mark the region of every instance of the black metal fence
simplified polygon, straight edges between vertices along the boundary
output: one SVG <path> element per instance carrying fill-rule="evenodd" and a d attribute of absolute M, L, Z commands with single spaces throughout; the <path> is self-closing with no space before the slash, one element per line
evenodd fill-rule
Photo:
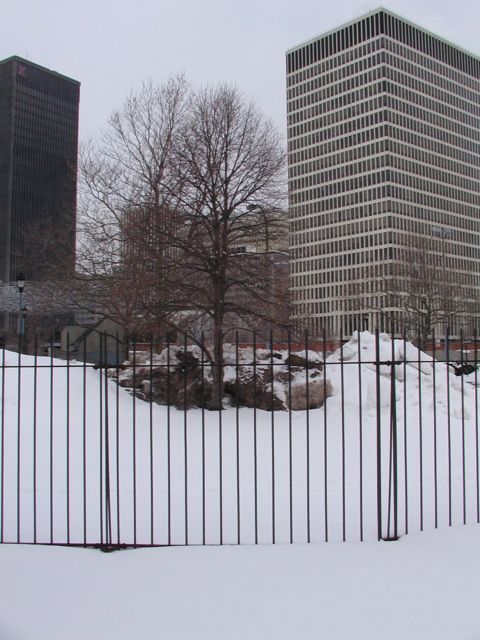
<path fill-rule="evenodd" d="M 263 344 L 254 333 L 250 343 L 225 342 L 222 376 L 214 376 L 207 343 L 199 340 L 195 345 L 184 336 L 174 344 L 132 343 L 128 364 L 106 367 L 89 364 L 67 349 L 63 359 L 39 354 L 36 344 L 32 355 L 0 349 L 0 542 L 91 545 L 109 548 L 124 545 L 254 544 L 355 540 L 394 539 L 408 532 L 480 521 L 478 415 L 477 338 L 450 340 L 440 345 L 433 339 L 426 354 L 402 338 L 364 332 L 337 344 L 305 337 L 301 344 L 290 337 L 281 344 L 272 339 Z M 224 409 L 214 408 L 213 384 L 218 383 Z"/>

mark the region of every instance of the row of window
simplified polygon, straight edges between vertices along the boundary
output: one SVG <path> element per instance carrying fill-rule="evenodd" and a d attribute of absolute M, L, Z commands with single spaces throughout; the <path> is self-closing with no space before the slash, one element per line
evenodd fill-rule
<path fill-rule="evenodd" d="M 306 162 L 329 153 L 337 153 L 352 146 L 362 145 L 370 143 L 374 140 L 385 137 L 385 129 L 384 125 L 380 125 L 363 130 L 355 134 L 341 137 L 332 136 L 329 140 L 317 146 L 301 150 L 297 152 L 291 152 L 289 155 L 289 164 L 293 164 Z M 375 147 L 375 153 L 379 153 L 381 146 Z"/>
<path fill-rule="evenodd" d="M 463 72 L 476 77 L 480 74 L 480 62 L 476 59 L 455 47 L 415 26 L 405 22 L 382 10 L 333 33 L 324 36 L 287 54 L 287 73 L 292 73 L 302 68 L 313 64 L 318 61 L 360 44 L 365 41 L 380 35 L 386 35 L 425 54 L 429 57 L 440 61 L 458 69 Z"/>
<path fill-rule="evenodd" d="M 450 116 L 454 115 L 457 109 L 480 117 L 480 108 L 478 104 L 478 94 L 472 94 L 472 100 L 468 100 L 459 94 L 461 87 L 457 85 L 455 93 L 448 92 L 436 86 L 428 84 L 417 77 L 406 74 L 393 67 L 384 64 L 357 76 L 352 76 L 345 80 L 325 87 L 318 91 L 301 98 L 290 100 L 287 104 L 287 112 L 289 116 L 289 123 L 295 112 L 300 110 L 305 112 L 308 118 L 318 114 L 311 114 L 311 105 L 323 106 L 318 113 L 324 113 L 330 106 L 337 107 L 337 101 L 340 108 L 344 94 L 349 94 L 354 90 L 376 82 L 380 80 L 384 80 L 379 86 L 379 91 L 392 92 L 391 85 L 396 84 L 401 88 L 400 97 L 409 96 L 409 88 L 423 96 L 433 98 L 435 103 L 440 102 L 442 106 L 442 112 Z M 393 94 L 399 95 L 398 88 Z"/>
<path fill-rule="evenodd" d="M 454 110 L 444 105 L 437 105 L 435 110 L 426 109 L 399 98 L 388 95 L 385 98 L 387 113 L 392 114 L 400 113 L 412 119 L 412 123 L 416 121 L 424 122 L 428 122 L 436 126 L 452 131 L 470 139 L 478 138 L 478 130 L 480 127 L 480 118 L 475 117 L 458 110 Z"/>
<path fill-rule="evenodd" d="M 317 131 L 301 138 L 289 141 L 288 146 L 288 151 L 291 152 L 314 145 L 318 145 L 323 143 L 330 139 L 337 138 L 348 135 L 360 130 L 373 127 L 384 122 L 386 115 L 385 110 L 381 109 L 353 119 L 345 120 L 339 124 Z"/>
<path fill-rule="evenodd" d="M 452 171 L 451 167 L 439 169 L 434 163 L 429 163 L 427 158 L 421 163 L 400 155 L 385 153 L 380 155 L 372 156 L 358 162 L 340 165 L 330 169 L 309 174 L 303 177 L 289 180 L 289 189 L 291 193 L 307 189 L 320 184 L 333 183 L 346 180 L 376 171 L 380 169 L 391 168 L 415 175 L 419 175 L 429 179 L 475 192 L 480 191 L 480 170 L 475 171 L 474 179 L 470 179 L 466 176 Z M 462 165 L 455 163 L 455 167 L 462 169 Z"/>
<path fill-rule="evenodd" d="M 405 173 L 421 176 L 430 180 L 435 181 L 444 185 L 449 185 L 474 192 L 480 192 L 480 183 L 477 179 L 471 180 L 464 176 L 451 172 L 439 169 L 432 164 L 427 163 L 421 164 L 400 156 L 390 154 L 386 156 L 385 165 L 394 169 L 397 169 Z"/>
<path fill-rule="evenodd" d="M 434 73 L 423 65 L 414 63 L 409 56 L 405 57 L 391 52 L 385 52 L 384 57 L 384 61 L 387 67 L 397 72 L 400 77 L 416 78 L 432 88 L 439 90 L 444 93 L 477 103 L 480 90 L 480 84 L 477 80 L 474 87 L 468 86 L 465 81 L 466 77 L 461 78 L 461 80 L 456 82 L 449 79 L 443 74 Z"/>
<path fill-rule="evenodd" d="M 467 74 L 459 71 L 449 66 L 430 57 L 427 57 L 419 51 L 413 48 L 404 45 L 398 41 L 386 36 L 384 40 L 385 48 L 399 57 L 403 59 L 407 59 L 417 66 L 428 69 L 439 76 L 449 78 L 453 83 L 460 84 L 467 86 L 474 91 L 480 91 L 480 73 Z"/>
<path fill-rule="evenodd" d="M 451 174 L 468 177 L 476 181 L 480 180 L 480 168 L 471 165 L 471 160 L 479 162 L 478 157 L 470 154 L 462 155 L 463 161 L 456 161 L 429 150 L 420 149 L 407 143 L 403 144 L 392 140 L 384 140 L 374 145 L 367 145 L 348 150 L 338 154 L 331 154 L 320 159 L 289 168 L 289 180 L 293 181 L 296 176 L 302 176 L 302 180 L 309 180 L 304 183 L 298 183 L 296 188 L 303 188 L 329 179 L 330 171 L 335 171 L 336 167 L 340 171 L 345 171 L 345 176 L 355 174 L 355 167 L 364 167 L 365 163 L 373 169 L 384 166 L 382 162 L 383 155 L 388 152 L 390 159 L 394 157 L 412 159 L 416 167 L 415 172 L 420 173 L 425 172 L 421 165 L 430 166 Z M 320 173 L 321 178 L 314 183 L 315 176 Z M 377 155 L 373 155 L 378 145 L 380 150 Z"/>
<path fill-rule="evenodd" d="M 467 204 L 473 207 L 480 207 L 480 195 L 436 182 L 431 182 L 415 175 L 393 171 L 385 170 L 385 171 L 368 174 L 344 181 L 290 194 L 289 198 L 290 204 L 294 205 L 308 201 L 322 201 L 323 209 L 331 209 L 333 204 L 331 196 L 335 195 L 342 207 L 369 202 L 372 199 L 399 198 L 425 206 L 434 199 L 439 199 L 450 206 L 455 203 L 460 207 Z"/>
<path fill-rule="evenodd" d="M 425 211 L 425 218 L 436 224 L 451 225 L 452 215 L 456 221 L 455 226 L 477 231 L 478 208 L 456 201 L 448 201 L 435 195 L 412 192 L 402 188 L 386 185 L 363 192 L 364 202 L 351 203 L 353 194 L 346 196 L 339 196 L 323 201 L 318 200 L 301 206 L 292 207 L 290 217 L 293 219 L 321 213 L 333 224 L 337 224 L 343 216 L 345 211 L 355 208 L 359 213 L 359 217 L 370 216 L 375 216 L 383 210 L 390 211 L 390 202 L 395 199 L 403 206 Z M 388 200 L 382 195 L 388 191 L 391 195 Z"/>
<path fill-rule="evenodd" d="M 313 103 L 325 100 L 332 96 L 341 93 L 349 87 L 356 87 L 372 80 L 376 77 L 386 77 L 403 84 L 417 80 L 422 80 L 422 85 L 430 87 L 428 92 L 441 96 L 448 95 L 448 99 L 442 99 L 446 102 L 459 98 L 477 104 L 480 84 L 476 87 L 476 91 L 471 91 L 462 83 L 455 83 L 433 74 L 421 66 L 413 64 L 398 56 L 383 51 L 371 57 L 357 62 L 349 67 L 343 68 L 341 73 L 337 72 L 318 78 L 318 86 L 322 89 L 316 92 L 298 91 L 299 87 L 293 93 L 304 95 L 296 100 L 289 99 L 289 110 L 291 111 L 297 108 L 303 108 Z M 374 75 L 375 68 L 380 70 L 380 75 Z"/>
<path fill-rule="evenodd" d="M 347 179 L 351 177 L 372 172 L 387 167 L 389 163 L 389 156 L 385 154 L 381 154 L 366 158 L 357 162 L 353 163 L 339 165 L 335 167 L 307 175 L 297 179 L 291 179 L 289 185 L 289 189 L 293 192 L 329 182 L 334 182 Z"/>
<path fill-rule="evenodd" d="M 348 283 L 347 291 L 349 295 L 360 297 L 381 291 L 385 289 L 385 283 L 375 278 L 376 269 L 373 263 L 351 267 L 344 267 L 334 271 L 317 271 L 297 275 L 293 272 L 290 273 L 290 287 L 298 292 L 302 299 L 328 298 L 327 291 L 331 290 L 331 285 Z M 480 276 L 465 272 L 459 272 L 447 271 L 445 275 L 445 282 L 455 286 L 456 290 L 460 290 L 466 298 L 475 297 L 476 289 L 480 283 Z M 390 262 L 386 264 L 386 277 L 400 281 L 404 278 L 411 278 L 411 271 L 407 270 L 410 263 L 406 261 L 406 256 L 396 263 Z M 427 270 L 433 279 L 437 279 L 435 275 L 441 271 L 443 280 L 443 265 L 436 264 L 428 264 Z"/>
<path fill-rule="evenodd" d="M 339 109 L 371 98 L 383 92 L 384 90 L 382 81 L 375 84 L 370 84 L 348 92 L 336 97 L 328 102 L 331 109 Z M 287 119 L 289 126 L 294 125 L 309 119 L 318 117 L 327 111 L 327 104 L 318 103 L 301 111 L 289 114 Z"/>
<path fill-rule="evenodd" d="M 434 170 L 426 168 L 431 175 L 426 176 L 415 170 L 417 166 L 413 164 L 410 169 L 396 171 L 388 168 L 378 171 L 361 174 L 335 182 L 327 182 L 318 187 L 290 193 L 291 204 L 295 204 L 309 200 L 316 200 L 348 192 L 355 192 L 358 202 L 365 201 L 361 191 L 378 184 L 391 183 L 392 187 L 404 186 L 411 190 L 421 191 L 425 193 L 430 193 L 462 203 L 468 203 L 474 206 L 480 206 L 479 184 L 473 182 L 466 184 L 464 179 L 458 186 L 454 180 L 442 180 L 443 174 L 433 177 Z M 388 190 L 385 197 L 389 197 Z M 472 191 L 468 191 L 471 186 Z"/>
<path fill-rule="evenodd" d="M 324 143 L 294 152 L 289 153 L 289 165 L 308 162 L 327 154 L 339 153 L 351 147 L 368 144 L 388 136 L 394 140 L 424 149 L 430 152 L 457 160 L 461 163 L 465 162 L 480 166 L 480 148 L 479 144 L 451 134 L 440 129 L 420 124 L 418 128 L 422 130 L 423 136 L 410 127 L 403 128 L 398 126 L 382 125 L 368 128 L 352 135 L 346 135 L 342 137 L 334 137 Z M 387 145 L 378 141 L 371 150 L 377 154 L 386 149 Z"/>
<path fill-rule="evenodd" d="M 334 283 L 352 281 L 348 277 L 357 267 L 360 271 L 359 279 L 365 281 L 377 277 L 393 276 L 398 273 L 398 269 L 411 260 L 411 254 L 404 247 L 386 246 L 381 246 L 354 253 L 336 253 L 332 255 L 322 255 L 305 261 L 303 271 L 296 271 L 292 263 L 291 276 L 294 280 L 294 288 L 305 288 L 307 298 L 313 296 L 312 286 L 318 281 L 320 285 L 319 290 L 325 290 L 321 297 L 328 297 L 328 284 L 324 285 L 325 275 L 322 271 L 331 272 L 330 280 Z M 458 286 L 472 287 L 472 293 L 480 284 L 480 274 L 471 272 L 472 262 L 460 256 L 445 256 L 445 281 L 458 283 Z M 443 263 L 441 269 L 443 278 Z"/>
<path fill-rule="evenodd" d="M 289 180 L 299 176 L 303 176 L 318 172 L 318 171 L 338 165 L 348 164 L 366 158 L 372 158 L 376 155 L 384 153 L 388 142 L 386 139 L 375 143 L 368 143 L 364 145 L 343 150 L 338 153 L 332 153 L 311 161 L 289 167 L 288 172 Z"/>
<path fill-rule="evenodd" d="M 315 92 L 302 97 L 287 102 L 287 113 L 291 113 L 300 110 L 302 110 L 314 104 L 320 104 L 331 100 L 335 97 L 340 96 L 345 93 L 349 93 L 352 89 L 372 83 L 384 77 L 384 67 L 379 64 L 375 67 L 357 75 L 352 75 L 341 81 L 336 81 L 328 85 L 322 85 L 322 88 Z"/>
<path fill-rule="evenodd" d="M 434 102 L 439 102 L 448 107 L 448 105 L 454 109 L 462 110 L 480 116 L 480 107 L 478 104 L 478 94 L 469 93 L 469 98 L 463 95 L 464 89 L 459 85 L 453 88 L 452 93 L 421 80 L 417 77 L 406 74 L 390 66 L 386 65 L 384 68 L 384 77 L 392 83 L 394 83 L 406 89 L 410 89 L 417 93 L 433 98 Z"/>
<path fill-rule="evenodd" d="M 469 144 L 465 141 L 449 135 L 439 130 L 437 132 L 432 128 L 430 137 L 420 135 L 410 129 L 390 126 L 388 132 L 393 142 L 396 141 L 423 149 L 429 153 L 437 154 L 461 162 L 470 163 L 480 167 L 480 146 L 477 144 Z M 460 148 L 453 146 L 456 139 L 463 143 Z M 470 150 L 466 149 L 467 146 L 472 147 Z"/>
<path fill-rule="evenodd" d="M 329 111 L 318 117 L 288 128 L 288 136 L 289 140 L 308 134 L 313 131 L 325 128 L 343 121 L 353 119 L 376 110 L 385 108 L 386 104 L 386 96 L 382 94 L 371 99 L 362 101 L 341 109 Z"/>
<path fill-rule="evenodd" d="M 313 91 L 328 83 L 338 80 L 354 73 L 358 73 L 381 62 L 387 61 L 395 67 L 415 75 L 421 74 L 425 78 L 430 78 L 432 83 L 449 89 L 454 93 L 458 84 L 469 88 L 477 94 L 480 90 L 480 80 L 476 77 L 457 72 L 452 68 L 426 57 L 413 49 L 404 46 L 388 37 L 382 37 L 335 58 L 330 58 L 320 64 L 287 78 L 287 98 L 291 99 Z"/>
<path fill-rule="evenodd" d="M 318 95 L 318 91 L 317 90 L 325 88 L 327 86 L 334 86 L 343 80 L 351 78 L 353 76 L 357 77 L 367 71 L 374 67 L 378 67 L 385 61 L 385 52 L 381 41 L 376 41 L 374 49 L 383 49 L 376 53 L 369 53 L 362 56 L 359 55 L 355 60 L 346 65 L 337 67 L 332 71 L 325 73 L 319 71 L 318 75 L 310 80 L 297 85 L 287 90 L 287 100 L 291 102 L 308 94 L 310 95 L 315 91 L 317 91 L 314 95 Z"/>
<path fill-rule="evenodd" d="M 316 244 L 321 244 L 317 252 L 318 255 L 326 256 L 338 253 L 351 253 L 358 264 L 359 256 L 365 249 L 369 249 L 384 245 L 394 248 L 393 258 L 408 262 L 413 247 L 420 244 L 419 252 L 429 251 L 434 258 L 437 266 L 443 264 L 444 257 L 447 264 L 457 256 L 465 260 L 465 264 L 469 265 L 468 270 L 471 275 L 475 274 L 479 284 L 480 267 L 478 262 L 480 250 L 476 245 L 463 245 L 452 243 L 445 243 L 445 247 L 442 246 L 441 241 L 425 234 L 431 232 L 431 228 L 421 229 L 423 225 L 417 224 L 419 236 L 413 237 L 411 232 L 402 232 L 396 231 L 390 230 L 375 234 L 349 236 L 343 239 L 334 239 L 327 234 L 322 237 Z M 307 270 L 304 262 L 300 261 L 292 264 L 291 273 L 301 273 Z M 317 236 L 317 231 L 311 231 L 308 235 L 312 237 Z M 410 254 L 400 248 L 407 247 Z M 305 245 L 300 244 L 300 249 Z M 297 237 L 294 240 L 301 241 Z M 419 239 L 422 242 L 414 242 Z M 292 243 L 292 249 L 296 248 Z"/>
<path fill-rule="evenodd" d="M 439 137 L 432 136 L 432 132 L 441 129 L 445 132 L 449 132 L 455 137 L 450 137 L 448 141 L 464 148 L 471 146 L 470 141 L 476 141 L 479 149 L 480 135 L 480 120 L 475 128 L 465 126 L 436 114 L 414 107 L 403 101 L 390 98 L 388 109 L 382 108 L 344 120 L 336 124 L 327 123 L 324 119 L 318 118 L 318 126 L 310 128 L 312 132 L 296 138 L 289 136 L 288 151 L 291 152 L 322 143 L 334 138 L 341 137 L 359 130 L 372 127 L 385 121 L 430 137 Z M 325 128 L 321 128 L 321 119 Z M 460 142 L 456 144 L 457 136 Z"/>
<path fill-rule="evenodd" d="M 337 55 L 337 60 L 347 62 L 355 56 L 355 52 L 360 49 L 366 52 L 371 51 L 373 34 L 363 40 L 371 40 L 362 46 L 354 46 L 353 42 L 347 46 L 341 48 L 334 46 L 334 38 L 340 34 L 338 31 L 337 34 L 331 34 L 287 54 L 287 74 L 291 74 L 300 69 L 314 64 L 322 59 L 322 63 L 294 75 L 293 79 L 298 82 L 299 77 L 304 79 L 308 77 L 308 72 L 317 75 L 319 67 L 324 69 L 328 69 L 328 64 L 331 63 L 331 69 L 334 65 L 332 60 L 325 61 L 325 59 L 335 55 L 346 49 L 351 49 L 342 55 Z M 360 45 L 359 39 L 354 45 Z"/>

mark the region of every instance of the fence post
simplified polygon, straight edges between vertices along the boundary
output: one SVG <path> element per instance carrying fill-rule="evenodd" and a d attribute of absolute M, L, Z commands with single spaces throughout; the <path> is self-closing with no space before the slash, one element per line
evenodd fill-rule
<path fill-rule="evenodd" d="M 108 386 L 108 352 L 107 343 L 108 337 L 104 332 L 103 339 L 104 385 L 104 416 L 105 438 L 105 526 L 105 540 L 107 547 L 112 548 L 112 529 L 110 483 L 110 449 L 109 426 L 109 409 Z"/>
<path fill-rule="evenodd" d="M 1 420 L 0 443 L 0 483 L 1 487 L 0 492 L 0 543 L 4 543 L 4 495 L 5 491 L 4 487 L 5 473 L 4 449 L 5 435 L 5 344 L 2 348 L 1 369 L 2 373 L 1 384 Z"/>
<path fill-rule="evenodd" d="M 380 356 L 379 333 L 379 329 L 377 325 L 375 333 L 376 387 L 376 405 L 377 437 L 377 534 L 378 540 L 382 540 L 382 467 L 381 444 L 381 409 L 380 386 Z"/>
<path fill-rule="evenodd" d="M 398 540 L 398 451 L 397 428 L 396 395 L 396 386 L 395 369 L 396 365 L 395 350 L 394 328 L 392 324 L 391 337 L 391 361 L 390 366 L 391 370 L 390 383 L 390 429 L 389 482 L 388 508 L 387 531 L 387 537 L 383 540 L 390 541 Z M 393 536 L 390 532 L 391 512 L 391 503 L 393 500 Z"/>

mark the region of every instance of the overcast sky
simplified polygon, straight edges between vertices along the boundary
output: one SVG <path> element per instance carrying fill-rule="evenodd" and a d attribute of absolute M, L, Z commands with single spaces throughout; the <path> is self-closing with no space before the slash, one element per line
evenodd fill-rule
<path fill-rule="evenodd" d="M 105 124 L 111 111 L 121 104 L 126 95 L 148 77 L 161 81 L 182 70 L 194 84 L 229 81 L 254 98 L 265 114 L 272 118 L 284 134 L 285 126 L 285 50 L 376 8 L 381 5 L 475 53 L 480 55 L 480 0 L 396 0 L 375 4 L 367 0 L 52 0 L 23 0 L 2 3 L 0 29 L 0 59 L 16 54 L 81 81 L 80 127 L 82 137 L 97 134 Z"/>

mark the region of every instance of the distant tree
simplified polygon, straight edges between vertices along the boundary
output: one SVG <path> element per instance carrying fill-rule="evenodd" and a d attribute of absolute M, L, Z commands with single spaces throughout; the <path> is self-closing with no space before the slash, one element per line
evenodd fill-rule
<path fill-rule="evenodd" d="M 122 109 L 113 115 L 100 145 L 87 144 L 81 156 L 83 183 L 79 251 L 80 277 L 89 282 L 99 308 L 131 332 L 153 332 L 161 327 L 188 330 L 190 325 L 203 326 L 213 334 L 213 347 L 206 352 L 213 365 L 213 407 L 221 407 L 219 391 L 223 377 L 223 340 L 226 329 L 249 318 L 278 323 L 285 307 L 285 286 L 279 287 L 273 276 L 278 258 L 275 251 L 275 241 L 281 233 L 285 234 L 285 218 L 283 214 L 285 151 L 275 127 L 237 89 L 226 86 L 189 92 L 181 76 L 159 87 L 147 82 L 140 92 L 129 97 Z M 198 333 L 190 332 L 193 340 L 198 339 Z"/>
<path fill-rule="evenodd" d="M 465 276 L 446 267 L 445 256 L 437 238 L 418 237 L 412 241 L 412 245 L 404 250 L 404 261 L 391 264 L 390 274 L 384 281 L 384 291 L 387 295 L 388 308 L 397 310 L 399 323 L 403 331 L 422 349 L 427 345 L 428 339 L 435 330 L 437 335 L 442 335 L 447 327 L 450 331 L 471 329 L 478 315 L 479 296 L 477 291 L 465 281 Z"/>
<path fill-rule="evenodd" d="M 76 289 L 75 296 L 83 306 L 87 305 L 119 322 L 129 334 L 149 332 L 161 323 L 167 307 L 164 272 L 168 250 L 165 244 L 170 234 L 173 214 L 168 202 L 175 189 L 172 167 L 172 151 L 176 132 L 184 116 L 187 85 L 182 76 L 178 76 L 159 86 L 151 82 L 145 83 L 138 93 L 132 93 L 121 108 L 114 112 L 99 144 L 88 142 L 81 151 L 80 164 L 82 190 L 80 202 L 77 285 L 88 294 L 82 296 Z"/>
<path fill-rule="evenodd" d="M 174 190 L 172 196 L 182 221 L 182 231 L 173 237 L 175 269 L 169 270 L 170 284 L 178 287 L 177 303 L 180 309 L 191 309 L 211 323 L 213 335 L 213 388 L 212 407 L 221 408 L 220 390 L 223 377 L 223 339 L 228 320 L 234 317 L 264 317 L 268 315 L 263 302 L 273 296 L 271 270 L 274 254 L 268 251 L 241 254 L 235 249 L 275 234 L 284 193 L 284 178 L 285 152 L 278 133 L 252 102 L 247 101 L 236 88 L 221 86 L 214 89 L 203 89 L 190 95 L 186 116 L 177 132 L 173 152 Z"/>

